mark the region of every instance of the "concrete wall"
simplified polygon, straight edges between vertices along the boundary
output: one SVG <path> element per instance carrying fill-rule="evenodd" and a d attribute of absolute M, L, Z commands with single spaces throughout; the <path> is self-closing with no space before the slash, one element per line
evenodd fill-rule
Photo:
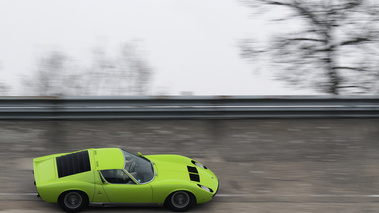
<path fill-rule="evenodd" d="M 142 151 L 146 153 L 178 153 L 196 156 L 208 155 L 213 156 L 218 154 L 230 161 L 254 162 L 259 161 L 300 161 L 332 161 L 337 158 L 342 160 L 357 159 L 377 159 L 379 131 L 379 119 L 284 119 L 280 120 L 268 119 L 258 120 L 141 120 L 109 121 L 0 121 L 0 156 L 24 156 L 35 157 L 35 154 L 45 154 L 70 151 L 91 147 L 107 147 L 120 146 L 133 151 Z"/>
<path fill-rule="evenodd" d="M 379 119 L 256 119 L 252 120 L 128 120 L 106 121 L 0 121 L 0 169 L 5 172 L 0 174 L 0 186 L 6 192 L 32 190 L 25 181 L 23 189 L 15 187 L 30 171 L 20 168 L 20 161 L 48 154 L 73 151 L 93 147 L 121 147 L 135 153 L 139 151 L 145 154 L 179 154 L 198 159 L 216 172 L 222 184 L 221 193 L 245 193 L 266 195 L 281 194 L 363 194 L 379 194 L 379 142 Z"/>

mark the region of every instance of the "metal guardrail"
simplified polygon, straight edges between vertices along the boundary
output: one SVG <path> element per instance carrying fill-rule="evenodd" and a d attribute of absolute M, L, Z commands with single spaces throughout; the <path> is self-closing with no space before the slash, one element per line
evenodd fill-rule
<path fill-rule="evenodd" d="M 259 118 L 379 118 L 379 96 L 287 96 L 205 96 L 151 97 L 137 96 L 139 97 L 6 97 L 0 98 L 0 119 L 19 119 L 23 120 L 28 119 L 236 119 Z"/>

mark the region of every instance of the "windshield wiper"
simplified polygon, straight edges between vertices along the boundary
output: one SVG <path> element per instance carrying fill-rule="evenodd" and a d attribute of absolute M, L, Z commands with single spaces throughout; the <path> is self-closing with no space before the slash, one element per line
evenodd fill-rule
<path fill-rule="evenodd" d="M 147 158 L 142 155 L 140 156 L 138 156 L 146 160 L 151 163 L 151 161 Z"/>

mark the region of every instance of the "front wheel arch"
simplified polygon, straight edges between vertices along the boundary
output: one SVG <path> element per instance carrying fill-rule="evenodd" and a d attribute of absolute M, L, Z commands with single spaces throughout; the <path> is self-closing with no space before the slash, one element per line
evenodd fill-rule
<path fill-rule="evenodd" d="M 166 197 L 164 204 L 165 206 L 173 211 L 179 212 L 183 212 L 186 211 L 197 203 L 196 200 L 196 198 L 194 194 L 188 191 L 184 190 L 181 190 L 173 192 Z M 173 200 L 176 200 L 172 198 L 175 196 L 180 196 L 184 198 L 184 199 L 188 198 L 186 196 L 187 194 L 189 199 L 187 204 L 186 200 L 182 206 L 179 202 L 179 204 L 175 204 Z"/>

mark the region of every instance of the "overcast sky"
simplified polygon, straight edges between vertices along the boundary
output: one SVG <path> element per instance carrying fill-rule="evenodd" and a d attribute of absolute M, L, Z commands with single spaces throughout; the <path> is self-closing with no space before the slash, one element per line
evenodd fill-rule
<path fill-rule="evenodd" d="M 239 57 L 238 41 L 251 35 L 263 35 L 267 32 L 265 21 L 251 18 L 251 10 L 236 0 L 101 0 L 0 0 L 0 74 L 1 80 L 15 86 L 21 75 L 30 74 L 36 65 L 36 60 L 45 52 L 52 50 L 62 51 L 77 61 L 85 63 L 91 56 L 93 48 L 100 45 L 105 48 L 109 54 L 116 52 L 120 45 L 137 39 L 141 46 L 146 52 L 146 57 L 153 68 L 154 74 L 150 94 L 155 95 L 179 95 L 183 92 L 189 91 L 196 95 L 303 95 L 314 94 L 310 90 L 285 88 L 282 83 L 271 80 L 268 70 L 254 72 L 253 66 Z"/>

